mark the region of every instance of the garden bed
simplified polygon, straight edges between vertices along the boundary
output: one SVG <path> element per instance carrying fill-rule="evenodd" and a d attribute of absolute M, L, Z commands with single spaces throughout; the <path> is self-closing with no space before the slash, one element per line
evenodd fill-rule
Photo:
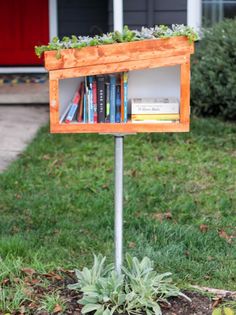
<path fill-rule="evenodd" d="M 82 306 L 77 302 L 81 297 L 80 293 L 67 288 L 68 284 L 72 284 L 76 282 L 76 278 L 73 271 L 61 270 L 45 274 L 39 274 L 32 269 L 24 269 L 22 273 L 22 280 L 24 284 L 24 291 L 28 298 L 23 301 L 15 311 L 11 311 L 9 314 L 16 315 L 30 314 L 39 315 L 61 314 L 80 315 Z M 206 295 L 197 292 L 189 291 L 183 291 L 192 300 L 190 302 L 181 297 L 169 299 L 169 304 L 165 304 L 161 305 L 163 315 L 211 315 L 213 310 L 214 305 L 218 305 L 231 300 L 230 296 L 224 301 L 219 298 L 214 298 L 212 299 Z M 2 288 L 14 287 L 17 283 L 12 283 L 5 278 Z M 54 296 L 58 295 L 58 299 L 50 303 L 41 302 L 46 299 L 46 297 Z M 42 308 L 42 305 L 47 305 L 48 309 L 50 306 L 53 310 L 50 311 Z M 8 314 L 5 309 L 2 313 L 0 309 L 0 315 Z M 19 281 L 19 279 L 15 277 L 15 282 Z"/>

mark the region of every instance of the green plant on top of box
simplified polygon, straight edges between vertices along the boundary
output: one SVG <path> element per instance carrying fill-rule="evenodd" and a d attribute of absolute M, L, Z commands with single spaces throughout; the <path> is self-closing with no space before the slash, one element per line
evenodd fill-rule
<path fill-rule="evenodd" d="M 196 31 L 192 28 L 188 26 L 180 25 L 174 25 L 173 24 L 171 28 L 165 25 L 155 26 L 156 27 L 150 28 L 142 27 L 141 31 L 135 30 L 130 30 L 128 26 L 124 26 L 123 32 L 116 31 L 100 35 L 102 36 L 97 35 L 93 37 L 85 36 L 78 36 L 73 35 L 70 37 L 64 36 L 61 41 L 58 37 L 54 37 L 51 42 L 47 45 L 35 46 L 35 54 L 39 57 L 46 51 L 54 50 L 58 51 L 58 59 L 60 56 L 60 50 L 63 49 L 78 48 L 78 49 L 89 46 L 93 46 L 110 44 L 117 43 L 137 41 L 147 39 L 169 38 L 176 36 L 186 36 L 192 42 L 198 39 L 198 35 Z"/>

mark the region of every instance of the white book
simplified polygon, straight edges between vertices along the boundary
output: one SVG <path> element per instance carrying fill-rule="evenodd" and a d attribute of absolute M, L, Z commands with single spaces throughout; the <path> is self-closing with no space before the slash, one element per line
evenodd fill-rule
<path fill-rule="evenodd" d="M 133 98 L 135 99 L 131 99 L 131 113 L 134 114 L 172 114 L 179 113 L 179 102 L 177 98 Z"/>

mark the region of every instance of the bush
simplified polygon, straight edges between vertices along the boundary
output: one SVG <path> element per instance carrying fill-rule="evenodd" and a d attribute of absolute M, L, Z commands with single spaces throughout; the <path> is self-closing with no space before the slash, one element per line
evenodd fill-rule
<path fill-rule="evenodd" d="M 235 29 L 236 31 L 236 19 L 232 20 L 227 19 L 217 24 L 212 28 L 204 31 L 203 37 L 196 47 L 196 52 L 192 59 L 191 95 L 191 102 L 194 113 L 207 116 L 220 116 L 225 119 L 234 120 L 236 119 L 236 41 Z"/>

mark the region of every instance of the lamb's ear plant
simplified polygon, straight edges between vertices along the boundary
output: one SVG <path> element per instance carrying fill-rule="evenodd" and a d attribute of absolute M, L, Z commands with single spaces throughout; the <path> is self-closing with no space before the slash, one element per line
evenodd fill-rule
<path fill-rule="evenodd" d="M 115 272 L 113 264 L 105 265 L 106 258 L 100 255 L 94 257 L 94 263 L 92 269 L 84 268 L 82 271 L 76 270 L 76 275 L 79 282 L 69 286 L 70 289 L 78 290 L 83 293 L 83 298 L 78 301 L 82 306 L 82 315 L 94 311 L 96 315 L 108 315 L 124 313 L 138 315 L 144 312 L 148 315 L 162 315 L 159 303 L 167 301 L 168 297 L 175 296 L 182 296 L 188 299 L 172 282 L 170 273 L 159 274 L 154 270 L 153 263 L 149 258 L 145 257 L 140 261 L 135 257 L 131 257 L 130 255 L 126 255 L 126 260 L 122 275 L 119 275 Z"/>
<path fill-rule="evenodd" d="M 46 45 L 39 46 L 35 46 L 35 54 L 39 57 L 46 51 L 57 50 L 56 58 L 60 58 L 60 50 L 63 49 L 75 48 L 79 49 L 83 47 L 89 46 L 104 45 L 108 44 L 117 43 L 137 41 L 148 39 L 169 38 L 175 36 L 186 36 L 190 41 L 194 41 L 198 39 L 198 35 L 196 31 L 192 28 L 188 26 L 180 25 L 173 25 L 170 27 L 164 25 L 160 25 L 153 28 L 142 27 L 141 31 L 135 30 L 130 30 L 128 26 L 124 26 L 122 33 L 117 31 L 104 34 L 100 36 L 97 35 L 93 37 L 85 36 L 78 36 L 72 35 L 71 37 L 65 36 L 60 41 L 58 37 L 54 37 L 51 42 Z"/>

